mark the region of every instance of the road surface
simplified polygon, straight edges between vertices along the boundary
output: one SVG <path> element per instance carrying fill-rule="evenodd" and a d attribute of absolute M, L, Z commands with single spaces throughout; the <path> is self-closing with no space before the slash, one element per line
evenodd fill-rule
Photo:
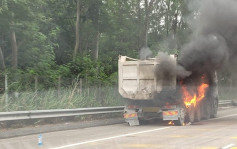
<path fill-rule="evenodd" d="M 0 140 L 0 149 L 154 149 L 200 149 L 237 149 L 237 108 L 233 107 L 231 108 L 225 108 L 218 111 L 218 118 L 199 122 L 193 125 L 179 126 L 170 126 L 163 122 L 159 122 L 141 126 L 130 127 L 126 124 L 120 124 L 105 126 L 95 127 L 73 130 L 48 133 L 42 134 L 43 138 L 42 140 L 43 144 L 42 146 L 38 146 L 38 135 L 34 135 L 5 139 Z"/>

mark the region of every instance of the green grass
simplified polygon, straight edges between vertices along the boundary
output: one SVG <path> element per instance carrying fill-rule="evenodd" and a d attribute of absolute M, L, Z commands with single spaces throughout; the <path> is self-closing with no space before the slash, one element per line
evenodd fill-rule
<path fill-rule="evenodd" d="M 123 105 L 123 100 L 118 93 L 117 88 L 109 87 L 104 87 L 99 90 L 94 88 L 87 89 L 83 89 L 81 92 L 79 89 L 72 88 L 68 88 L 60 90 L 60 94 L 58 94 L 58 91 L 53 89 L 43 91 L 33 92 L 21 92 L 18 97 L 14 96 L 14 94 L 9 94 L 8 101 L 6 105 L 5 99 L 6 95 L 2 95 L 0 98 L 0 110 L 1 112 L 6 111 L 16 111 L 35 110 L 58 109 L 65 109 L 80 108 L 91 107 L 110 106 L 114 106 Z"/>
<path fill-rule="evenodd" d="M 218 90 L 219 92 L 219 99 L 222 100 L 237 100 L 237 87 L 222 86 L 219 86 Z"/>

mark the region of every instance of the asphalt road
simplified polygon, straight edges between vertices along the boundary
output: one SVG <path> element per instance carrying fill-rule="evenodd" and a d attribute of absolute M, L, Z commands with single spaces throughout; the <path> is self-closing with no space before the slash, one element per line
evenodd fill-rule
<path fill-rule="evenodd" d="M 120 124 L 105 126 L 86 128 L 66 131 L 62 131 L 42 134 L 43 138 L 43 145 L 38 147 L 38 135 L 32 135 L 0 140 L 0 149 L 64 149 L 142 149 L 150 149 L 154 148 L 171 149 L 175 148 L 180 149 L 229 149 L 237 149 L 237 110 L 236 106 L 231 108 L 225 108 L 218 111 L 218 118 L 199 122 L 193 125 L 179 126 L 170 126 L 163 122 L 158 122 L 151 124 L 140 126 L 130 127 L 126 124 Z"/>

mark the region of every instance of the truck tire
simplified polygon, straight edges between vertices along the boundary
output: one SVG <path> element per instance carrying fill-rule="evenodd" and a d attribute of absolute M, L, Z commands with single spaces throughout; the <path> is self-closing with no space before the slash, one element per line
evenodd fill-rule
<path fill-rule="evenodd" d="M 212 108 L 211 114 L 210 116 L 211 118 L 215 118 L 217 117 L 218 103 L 219 99 L 218 101 L 218 87 L 217 74 L 215 71 L 212 76 L 212 83 L 210 89 L 210 96 L 212 100 L 211 99 L 212 106 L 211 104 Z"/>
<path fill-rule="evenodd" d="M 194 123 L 195 121 L 195 107 L 192 105 L 190 105 L 188 109 L 189 121 L 189 122 Z"/>
<path fill-rule="evenodd" d="M 185 108 L 181 107 L 183 108 L 180 108 L 180 115 L 179 119 L 174 121 L 174 125 L 177 126 L 183 126 L 185 122 L 186 113 L 185 115 L 186 111 L 185 113 Z"/>
<path fill-rule="evenodd" d="M 216 118 L 217 117 L 218 103 L 218 97 L 214 99 L 212 103 L 212 109 L 210 117 L 212 118 Z"/>
<path fill-rule="evenodd" d="M 142 125 L 146 125 L 150 122 L 147 120 L 139 120 L 139 124 Z"/>
<path fill-rule="evenodd" d="M 204 101 L 202 103 L 202 109 L 201 107 L 202 111 L 202 114 L 201 115 L 202 119 L 206 119 L 204 120 L 209 119 L 210 119 L 211 115 L 211 111 L 212 107 L 210 101 L 208 99 L 204 99 Z"/>
<path fill-rule="evenodd" d="M 197 122 L 201 121 L 201 113 L 200 104 L 198 104 L 195 108 L 195 122 Z"/>

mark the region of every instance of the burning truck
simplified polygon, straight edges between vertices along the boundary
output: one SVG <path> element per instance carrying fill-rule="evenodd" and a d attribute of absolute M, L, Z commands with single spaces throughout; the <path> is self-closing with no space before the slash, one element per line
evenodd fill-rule
<path fill-rule="evenodd" d="M 187 43 L 183 45 L 180 51 L 180 58 L 177 62 L 175 56 L 171 56 L 159 54 L 157 58 L 153 58 L 140 60 L 134 59 L 124 56 L 120 56 L 118 61 L 119 69 L 119 92 L 126 101 L 124 112 L 124 119 L 131 125 L 139 125 L 142 121 L 158 117 L 164 120 L 172 120 L 177 125 L 182 125 L 188 122 L 192 123 L 204 119 L 208 119 L 216 116 L 218 107 L 218 99 L 217 78 L 216 71 L 222 70 L 230 72 L 234 80 L 237 80 L 237 71 L 236 67 L 237 63 L 237 0 L 203 0 L 201 1 L 191 1 L 189 7 L 192 13 L 190 14 L 193 19 L 189 20 L 191 26 L 192 32 Z"/>
<path fill-rule="evenodd" d="M 205 119 L 217 117 L 218 101 L 217 76 L 215 71 L 201 72 L 189 72 L 181 68 L 174 55 L 152 58 L 141 60 L 135 59 L 125 56 L 119 56 L 118 64 L 119 74 L 119 92 L 126 102 L 124 110 L 124 116 L 125 120 L 130 126 L 139 125 L 145 121 L 156 118 L 160 118 L 164 120 L 171 121 L 176 125 L 184 125 L 189 122 L 193 123 Z"/>

